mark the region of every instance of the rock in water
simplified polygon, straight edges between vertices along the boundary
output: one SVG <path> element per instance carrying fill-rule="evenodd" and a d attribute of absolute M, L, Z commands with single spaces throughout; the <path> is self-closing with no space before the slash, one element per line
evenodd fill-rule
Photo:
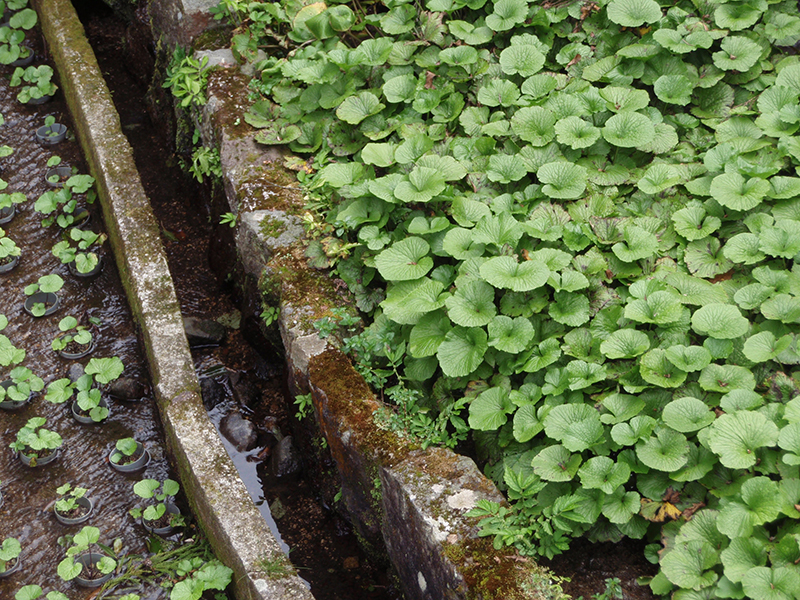
<path fill-rule="evenodd" d="M 273 448 L 271 459 L 271 470 L 276 477 L 282 477 L 299 473 L 301 466 L 299 455 L 292 442 L 292 436 L 286 436 Z"/>
<path fill-rule="evenodd" d="M 206 320 L 193 317 L 184 317 L 183 322 L 186 336 L 190 346 L 198 346 L 219 345 L 225 339 L 226 333 L 225 327 L 217 322 L 212 320 Z"/>
<path fill-rule="evenodd" d="M 233 411 L 224 417 L 220 423 L 220 431 L 224 437 L 234 445 L 238 451 L 245 452 L 254 448 L 257 442 L 258 435 L 255 425 L 250 421 L 246 419 L 237 411 Z"/>

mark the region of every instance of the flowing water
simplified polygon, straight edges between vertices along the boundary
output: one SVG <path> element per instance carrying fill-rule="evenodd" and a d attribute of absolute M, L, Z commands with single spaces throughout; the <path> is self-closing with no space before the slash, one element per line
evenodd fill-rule
<path fill-rule="evenodd" d="M 41 392 L 19 411 L 0 411 L 0 489 L 5 500 L 0 508 L 0 540 L 15 536 L 22 544 L 21 571 L 0 581 L 0 598 L 10 600 L 21 585 L 36 583 L 47 589 L 63 590 L 73 600 L 86 597 L 89 593 L 59 579 L 55 570 L 65 553 L 57 538 L 80 528 L 60 525 L 51 513 L 57 487 L 65 483 L 88 488 L 96 508 L 88 523 L 100 528 L 101 542 L 108 544 L 120 537 L 124 554 L 145 552 L 146 533 L 127 512 L 140 500 L 132 493 L 132 485 L 142 477 L 165 479 L 169 472 L 154 401 L 148 394 L 134 403 L 109 399 L 111 415 L 103 424 L 81 425 L 71 417 L 69 404 L 55 405 L 45 400 Z M 6 121 L 0 128 L 0 145 L 9 145 L 15 150 L 12 156 L 0 159 L 1 177 L 9 184 L 6 192 L 24 192 L 27 197 L 10 223 L 2 226 L 22 250 L 21 262 L 13 271 L 0 275 L 0 311 L 10 322 L 2 333 L 27 353 L 22 365 L 30 368 L 47 383 L 66 376 L 73 363 L 86 364 L 90 358 L 118 356 L 125 365 L 124 375 L 149 388 L 148 375 L 131 317 L 109 249 L 103 248 L 104 267 L 100 275 L 87 279 L 74 277 L 49 250 L 62 236 L 59 226 L 41 227 L 41 215 L 32 207 L 42 193 L 51 189 L 44 177 L 47 162 L 54 154 L 83 173 L 87 172 L 74 138 L 47 148 L 36 143 L 34 132 L 48 114 L 73 129 L 61 97 L 37 107 L 22 106 L 16 99 L 16 90 L 7 85 L 11 67 L 1 67 L 0 72 L 0 109 Z M 46 427 L 61 434 L 64 442 L 59 458 L 53 464 L 32 468 L 23 466 L 8 446 L 15 439 L 17 431 L 34 415 L 47 418 Z M 61 359 L 49 346 L 59 332 L 58 322 L 70 314 L 86 325 L 89 317 L 101 320 L 92 332 L 97 345 L 92 355 L 74 362 Z M 49 273 L 57 273 L 65 280 L 59 309 L 51 316 L 36 319 L 23 312 L 24 287 Z M 106 458 L 117 439 L 131 436 L 144 443 L 153 458 L 144 471 L 128 476 L 112 469 Z M 99 205 L 87 205 L 92 217 L 90 227 L 97 232 L 103 229 Z M 0 367 L 0 378 L 5 379 L 10 369 Z M 37 64 L 42 58 L 40 43 L 37 49 Z"/>

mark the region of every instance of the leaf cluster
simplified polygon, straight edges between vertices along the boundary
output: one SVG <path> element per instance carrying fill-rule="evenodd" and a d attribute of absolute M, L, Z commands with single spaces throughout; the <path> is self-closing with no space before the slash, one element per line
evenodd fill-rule
<path fill-rule="evenodd" d="M 400 415 L 409 405 L 430 420 L 459 403 L 489 473 L 507 492 L 513 506 L 480 505 L 485 533 L 528 554 L 551 556 L 567 548 L 571 537 L 585 534 L 595 541 L 664 536 L 660 575 L 650 584 L 658 594 L 677 588 L 684 597 L 794 597 L 800 573 L 794 528 L 800 471 L 796 368 L 800 361 L 800 144 L 800 58 L 782 50 L 800 41 L 800 20 L 793 2 L 727 2 L 624 0 L 550 7 L 521 0 L 428 0 L 419 6 L 401 1 L 378 2 L 367 12 L 341 6 L 281 4 L 269 18 L 282 24 L 297 47 L 259 62 L 258 99 L 245 116 L 259 141 L 313 156 L 314 170 L 299 176 L 325 214 L 312 220 L 344 249 L 334 266 L 374 322 L 346 347 L 374 384 L 398 391 Z M 449 417 L 443 431 L 453 438 L 463 433 Z"/>

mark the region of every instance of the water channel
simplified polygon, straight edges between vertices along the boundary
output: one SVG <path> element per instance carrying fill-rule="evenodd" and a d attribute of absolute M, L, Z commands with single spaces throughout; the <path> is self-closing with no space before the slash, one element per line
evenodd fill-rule
<path fill-rule="evenodd" d="M 259 424 L 257 444 L 245 450 L 223 439 L 255 502 L 273 527 L 277 519 L 285 548 L 318 599 L 399 598 L 382 567 L 374 566 L 360 553 L 347 523 L 322 504 L 310 483 L 297 474 L 278 478 L 270 470 L 267 449 L 275 440 L 274 432 L 291 431 L 280 357 L 239 316 L 234 288 L 208 265 L 211 244 L 216 257 L 224 255 L 221 231 L 210 222 L 209 187 L 203 191 L 180 168 L 178 158 L 172 153 L 170 136 L 150 121 L 144 102 L 145 87 L 120 61 L 125 28 L 101 2 L 83 2 L 77 6 L 117 104 L 123 128 L 134 147 L 138 168 L 159 220 L 183 315 L 227 323 L 226 340 L 219 346 L 193 349 L 199 375 L 208 374 L 204 388 L 217 396 L 211 416 L 218 425 L 231 411 Z M 143 477 L 162 480 L 170 475 L 155 404 L 149 394 L 130 402 L 110 399 L 111 415 L 102 425 L 81 425 L 73 421 L 67 406 L 50 404 L 39 394 L 22 410 L 0 413 L 0 481 L 5 501 L 0 510 L 0 540 L 15 536 L 23 546 L 21 572 L 0 581 L 0 598 L 11 599 L 20 586 L 36 582 L 46 590 L 61 589 L 72 599 L 90 597 L 93 593 L 60 581 L 55 569 L 65 554 L 57 539 L 80 528 L 64 529 L 51 515 L 57 487 L 66 482 L 87 487 L 96 507 L 89 523 L 101 529 L 101 544 L 120 539 L 119 555 L 146 553 L 151 539 L 127 511 L 141 501 L 132 491 L 133 484 Z M 94 357 L 119 356 L 125 365 L 124 376 L 144 390 L 148 387 L 147 369 L 112 257 L 105 255 L 103 272 L 91 279 L 75 278 L 49 251 L 61 234 L 57 227 L 43 228 L 33 204 L 42 193 L 52 189 L 43 177 L 47 161 L 55 154 L 82 173 L 87 173 L 74 135 L 58 146 L 42 147 L 32 134 L 48 114 L 73 129 L 61 97 L 36 107 L 20 105 L 7 81 L 14 68 L 0 68 L 0 109 L 6 121 L 0 128 L 0 143 L 16 149 L 13 155 L 0 161 L 10 191 L 24 192 L 28 199 L 5 231 L 24 251 L 18 267 L 0 279 L 0 310 L 10 321 L 3 334 L 27 353 L 24 363 L 47 383 L 65 376 L 73 365 L 49 349 L 60 319 L 70 313 L 83 322 L 96 318 Z M 22 466 L 6 446 L 31 416 L 45 416 L 48 427 L 64 437 L 63 452 L 56 463 L 34 469 Z M 22 311 L 23 287 L 52 271 L 65 279 L 62 305 L 54 315 L 35 320 Z M 123 475 L 111 469 L 106 457 L 117 439 L 131 436 L 144 443 L 152 458 L 147 468 L 132 475 Z M 91 205 L 92 229 L 102 232 L 102 219 L 98 205 Z M 41 40 L 29 33 L 38 61 L 47 61 Z M 147 600 L 167 596 L 156 587 L 148 592 Z M 232 268 L 232 264 L 217 260 L 217 267 Z M 272 519 L 269 504 L 280 511 Z"/>

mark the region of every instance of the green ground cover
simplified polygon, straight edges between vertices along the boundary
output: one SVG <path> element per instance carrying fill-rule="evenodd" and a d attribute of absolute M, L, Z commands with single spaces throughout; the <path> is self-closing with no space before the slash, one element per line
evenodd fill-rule
<path fill-rule="evenodd" d="M 677 600 L 715 598 L 800 599 L 800 391 L 793 371 L 800 362 L 800 176 L 800 59 L 790 47 L 800 41 L 800 18 L 795 0 L 735 2 L 628 0 L 529 3 L 525 0 L 431 0 L 336 4 L 223 0 L 215 13 L 235 26 L 231 47 L 241 59 L 256 60 L 260 48 L 269 52 L 252 84 L 254 104 L 245 118 L 263 144 L 288 144 L 310 197 L 310 257 L 318 267 L 334 267 L 372 323 L 364 333 L 349 338 L 340 314 L 319 327 L 330 333 L 338 327 L 361 372 L 399 406 L 388 424 L 406 427 L 426 443 L 453 445 L 471 435 L 487 473 L 507 492 L 512 508 L 483 503 L 485 533 L 529 556 L 554 556 L 581 534 L 596 540 L 648 538 L 648 556 L 661 567 L 650 587 Z"/>

